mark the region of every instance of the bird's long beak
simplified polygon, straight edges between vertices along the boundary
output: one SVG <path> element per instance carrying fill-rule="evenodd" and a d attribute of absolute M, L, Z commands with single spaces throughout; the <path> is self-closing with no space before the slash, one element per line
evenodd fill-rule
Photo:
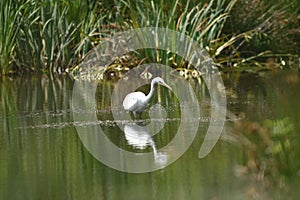
<path fill-rule="evenodd" d="M 172 88 L 168 85 L 165 83 L 163 84 L 161 84 L 170 90 L 172 91 Z"/>

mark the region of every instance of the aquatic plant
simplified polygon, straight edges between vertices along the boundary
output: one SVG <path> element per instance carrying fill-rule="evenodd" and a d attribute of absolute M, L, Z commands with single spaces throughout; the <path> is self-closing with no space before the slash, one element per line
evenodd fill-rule
<path fill-rule="evenodd" d="M 252 64 L 259 66 L 265 66 L 264 64 L 270 57 L 277 58 L 278 66 L 283 59 L 285 64 L 289 62 L 287 62 L 297 50 L 296 46 L 295 30 L 299 30 L 299 23 L 296 21 L 299 14 L 299 7 L 297 7 L 298 1 L 294 0 L 290 1 L 284 0 L 269 1 L 265 0 L 249 1 L 243 0 L 239 0 L 231 13 L 232 17 L 227 20 L 223 33 L 229 40 L 217 48 L 217 54 L 221 54 L 221 50 L 229 57 L 221 62 L 231 65 L 240 66 Z"/>
<path fill-rule="evenodd" d="M 167 4 L 162 1 L 141 1 L 129 2 L 125 4 L 128 8 L 130 12 L 130 19 L 131 25 L 129 26 L 133 28 L 150 27 L 162 27 L 174 30 L 187 35 L 199 43 L 201 47 L 210 51 L 210 43 L 220 37 L 222 30 L 231 10 L 235 4 L 237 0 L 231 0 L 227 2 L 219 0 L 212 0 L 207 3 L 201 1 L 197 3 L 189 0 L 186 1 L 174 0 Z M 186 68 L 184 59 L 177 56 L 173 53 L 159 50 L 154 50 L 144 49 L 141 53 L 142 58 L 147 58 L 151 61 L 171 65 L 176 68 L 180 68 L 184 67 Z"/>
<path fill-rule="evenodd" d="M 121 1 L 78 0 L 70 1 L 47 0 L 43 1 L 33 0 L 23 0 L 19 1 L 5 0 L 0 2 L 0 62 L 1 74 L 31 72 L 61 73 L 68 69 L 77 65 L 86 56 L 87 52 L 105 38 L 109 37 L 115 32 L 142 27 L 165 27 L 186 34 L 201 44 L 220 67 L 228 65 L 240 65 L 264 61 L 271 56 L 280 57 L 280 61 L 285 57 L 299 53 L 296 47 L 299 42 L 299 5 L 298 1 L 277 0 L 271 3 L 265 0 L 250 1 L 240 0 L 203 0 L 199 1 L 189 0 L 174 0 L 167 2 L 161 0 L 141 1 L 143 0 L 131 1 L 127 0 Z M 190 68 L 183 59 L 176 55 L 165 51 L 144 49 L 136 53 L 140 60 L 153 61 L 170 65 L 175 68 Z"/>
<path fill-rule="evenodd" d="M 20 17 L 19 15 L 22 8 L 16 3 L 12 0 L 5 0 L 0 2 L 0 64 L 1 72 L 2 74 L 7 72 L 10 68 L 11 64 L 11 59 L 15 46 L 16 39 L 20 29 Z"/>
<path fill-rule="evenodd" d="M 33 0 L 30 0 L 30 5 L 28 8 L 27 12 L 23 12 L 22 31 L 20 34 L 20 39 L 18 42 L 18 48 L 15 52 L 19 59 L 18 65 L 25 66 L 33 66 L 33 70 L 38 71 L 47 71 L 51 73 L 56 72 L 60 73 L 65 70 L 65 68 L 74 65 L 78 59 L 80 57 L 89 50 L 85 47 L 88 45 L 87 38 L 93 34 L 93 28 L 98 21 L 92 20 L 97 18 L 88 12 L 93 12 L 96 7 L 91 10 L 87 10 L 87 5 L 78 1 L 67 2 L 51 1 L 38 2 Z M 81 15 L 85 17 L 82 21 Z"/>

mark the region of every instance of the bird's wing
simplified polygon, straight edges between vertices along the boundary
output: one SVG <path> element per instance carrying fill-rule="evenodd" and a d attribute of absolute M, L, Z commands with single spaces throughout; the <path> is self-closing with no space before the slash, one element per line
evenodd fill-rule
<path fill-rule="evenodd" d="M 123 106 L 125 110 L 133 111 L 137 109 L 138 109 L 139 105 L 139 101 L 143 99 L 144 97 L 145 99 L 145 94 L 141 92 L 135 92 L 128 94 L 125 98 L 123 102 Z"/>

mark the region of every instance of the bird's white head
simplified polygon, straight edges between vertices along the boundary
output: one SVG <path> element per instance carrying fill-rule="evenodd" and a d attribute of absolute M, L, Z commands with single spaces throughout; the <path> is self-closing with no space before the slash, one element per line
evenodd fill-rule
<path fill-rule="evenodd" d="M 153 78 L 151 82 L 151 84 L 155 85 L 154 84 L 156 83 L 164 86 L 171 90 L 171 87 L 165 83 L 165 81 L 160 77 L 155 77 L 157 78 Z"/>

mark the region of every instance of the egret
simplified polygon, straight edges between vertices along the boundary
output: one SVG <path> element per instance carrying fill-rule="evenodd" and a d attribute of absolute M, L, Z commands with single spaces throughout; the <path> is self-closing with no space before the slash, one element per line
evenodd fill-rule
<path fill-rule="evenodd" d="M 140 119 L 142 113 L 147 107 L 147 105 L 152 96 L 153 96 L 155 88 L 154 86 L 155 84 L 159 84 L 164 86 L 171 90 L 172 90 L 170 86 L 166 84 L 164 80 L 162 78 L 158 77 L 155 78 L 151 80 L 151 87 L 150 91 L 148 95 L 146 95 L 142 92 L 134 92 L 130 93 L 124 98 L 123 102 L 123 106 L 125 110 L 133 112 L 135 118 L 138 116 Z"/>

